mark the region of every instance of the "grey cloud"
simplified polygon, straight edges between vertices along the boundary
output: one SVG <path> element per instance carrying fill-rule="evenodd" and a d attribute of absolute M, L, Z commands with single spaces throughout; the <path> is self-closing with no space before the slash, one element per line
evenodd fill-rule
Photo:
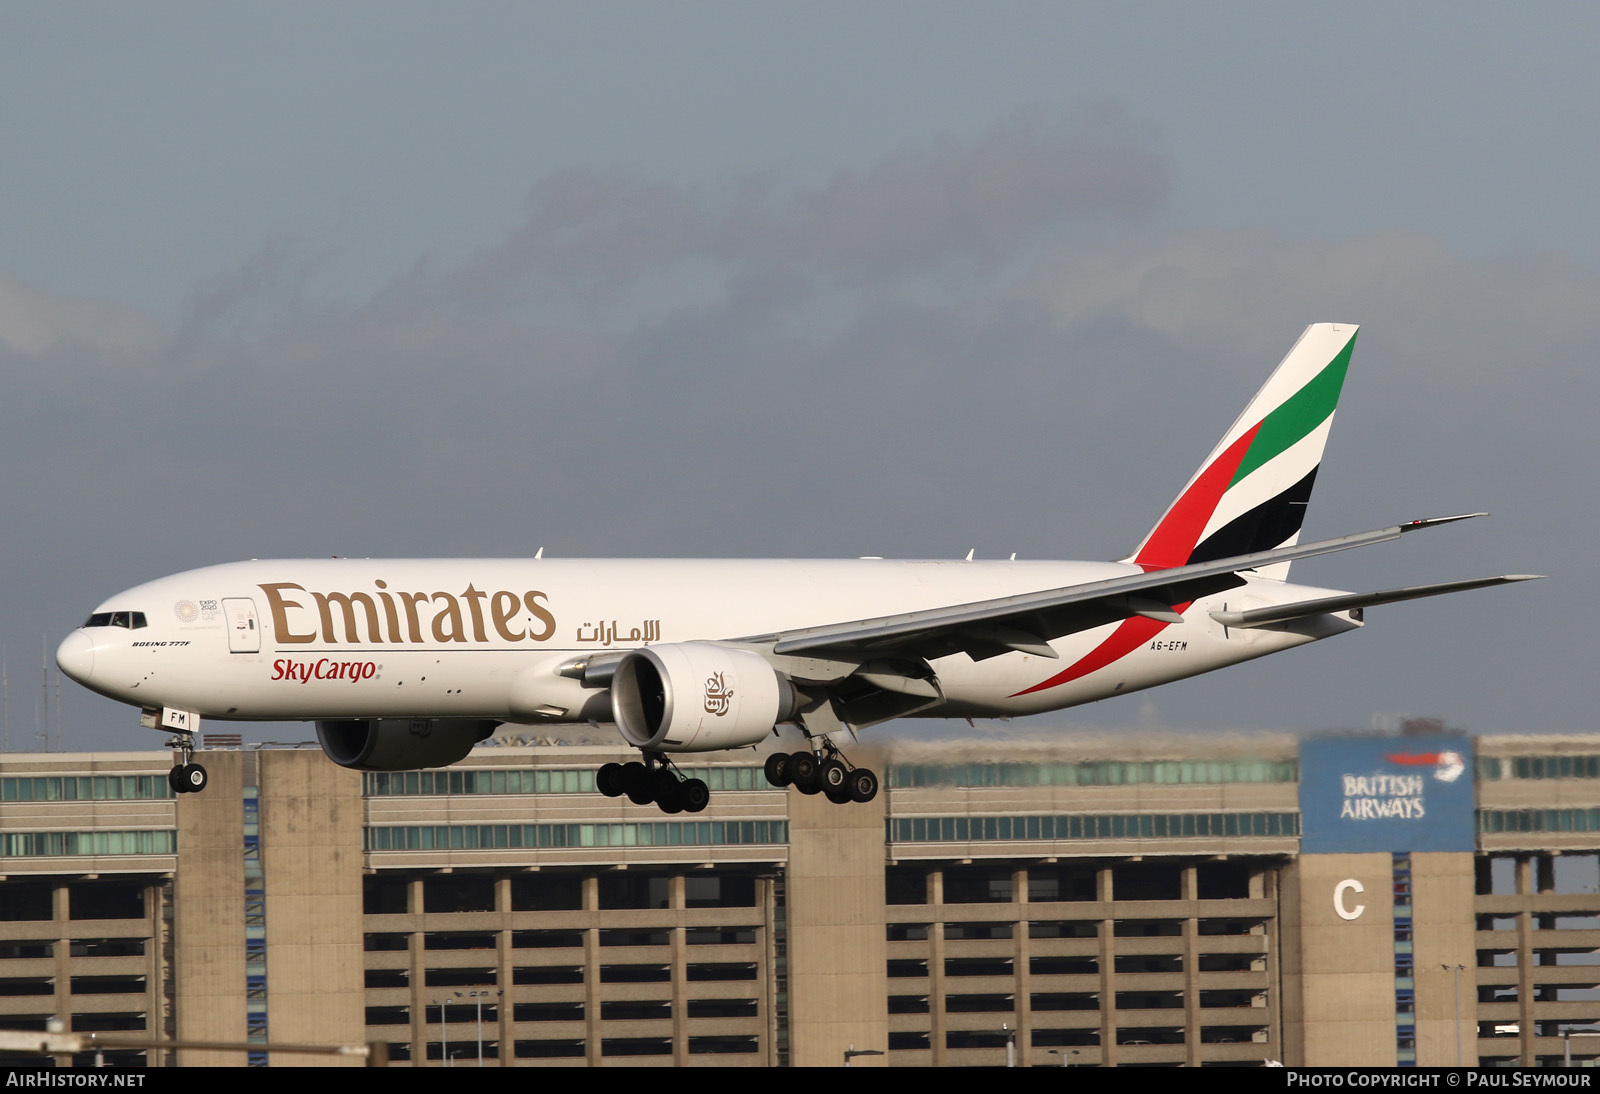
<path fill-rule="evenodd" d="M 63 297 L 23 283 L 0 270 L 0 347 L 22 358 L 38 358 L 59 349 L 107 363 L 144 358 L 165 341 L 160 326 L 131 308 Z"/>
<path fill-rule="evenodd" d="M 1268 324 L 1286 316 L 1360 322 L 1372 327 L 1423 333 L 1437 362 L 1459 380 L 1463 369 L 1487 369 L 1489 379 L 1552 339 L 1562 342 L 1592 338 L 1600 329 L 1595 303 L 1600 294 L 1600 279 L 1560 254 L 1474 260 L 1449 252 L 1434 239 L 1416 232 L 1394 231 L 1334 242 L 1290 242 L 1266 233 L 1234 232 L 1189 233 L 1090 247 L 1057 247 L 1037 265 L 1029 292 L 1066 325 L 1111 309 L 1151 329 L 1231 351 L 1270 351 Z M 1245 344 L 1223 345 L 1254 326 L 1262 332 Z"/>
<path fill-rule="evenodd" d="M 497 246 L 464 265 L 446 280 L 446 295 L 460 302 L 501 304 L 527 286 L 567 295 L 611 297 L 637 281 L 699 260 L 735 270 L 747 265 L 798 265 L 820 276 L 858 282 L 920 273 L 957 259 L 988 266 L 1009 259 L 1020 245 L 1061 222 L 1075 219 L 1136 221 L 1162 206 L 1169 186 L 1169 166 L 1119 114 L 1106 109 L 1073 128 L 1019 116 L 971 144 L 948 139 L 926 149 L 895 156 L 862 171 L 842 173 L 819 189 L 785 192 L 773 180 L 750 176 L 717 188 L 680 188 L 622 174 L 568 169 L 538 183 L 530 194 L 526 219 Z"/>
<path fill-rule="evenodd" d="M 1121 116 L 1108 111 L 1070 132 L 1023 117 L 1012 120 L 968 148 L 949 140 L 927 151 L 893 157 L 865 172 L 841 175 L 820 191 L 802 197 L 793 229 L 797 249 L 814 252 L 830 268 L 882 276 L 960 257 L 986 264 L 1002 261 L 1043 228 L 1068 217 L 1138 220 L 1163 204 L 1169 185 L 1169 167 L 1161 156 L 1144 147 Z"/>
<path fill-rule="evenodd" d="M 648 272 L 707 251 L 713 216 L 686 190 L 666 184 L 648 182 L 620 173 L 569 169 L 538 182 L 529 197 L 527 218 L 505 241 L 459 271 L 455 284 L 470 298 L 501 299 L 502 292 L 530 281 L 575 293 L 610 292 Z"/>
<path fill-rule="evenodd" d="M 1558 255 L 1469 260 L 1414 232 L 1392 232 L 1330 243 L 1290 242 L 1264 233 L 1212 232 L 1128 240 L 1097 247 L 1060 247 L 1045 258 L 1017 293 L 1049 311 L 1053 322 L 1069 330 L 1096 318 L 1116 317 L 1180 346 L 1183 360 L 1168 367 L 1195 376 L 1197 406 L 1212 401 L 1205 388 L 1241 383 L 1288 348 L 1284 337 L 1309 321 L 1343 320 L 1364 325 L 1343 405 L 1363 416 L 1352 426 L 1343 418 L 1329 449 L 1339 458 L 1365 460 L 1371 452 L 1412 460 L 1417 481 L 1553 484 L 1600 455 L 1592 430 L 1576 424 L 1554 426 L 1600 397 L 1593 362 L 1600 351 L 1600 278 Z M 1587 508 L 1553 501 L 1544 521 L 1592 521 Z M 1388 432 L 1369 447 L 1346 447 L 1363 420 Z M 1398 491 L 1405 478 L 1379 479 L 1386 492 Z M 1537 451 L 1548 461 L 1544 468 L 1529 465 Z M 1532 498 L 1525 486 L 1512 497 Z"/>

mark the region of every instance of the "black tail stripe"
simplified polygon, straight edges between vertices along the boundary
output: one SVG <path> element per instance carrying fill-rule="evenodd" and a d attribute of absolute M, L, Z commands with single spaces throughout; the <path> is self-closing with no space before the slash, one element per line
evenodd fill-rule
<path fill-rule="evenodd" d="M 1318 468 L 1314 467 L 1305 477 L 1278 495 L 1247 511 L 1217 530 L 1194 548 L 1187 561 L 1191 564 L 1214 561 L 1228 557 L 1276 548 L 1300 530 Z"/>

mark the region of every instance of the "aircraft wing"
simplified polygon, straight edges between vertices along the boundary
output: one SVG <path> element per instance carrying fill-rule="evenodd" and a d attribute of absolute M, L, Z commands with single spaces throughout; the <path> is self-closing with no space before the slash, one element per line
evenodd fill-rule
<path fill-rule="evenodd" d="M 740 643 L 768 645 L 774 654 L 863 660 L 870 657 L 906 656 L 930 659 L 964 651 L 977 660 L 1016 650 L 1053 658 L 1058 656 L 1047 644 L 1050 640 L 1139 614 L 1175 623 L 1181 619 L 1174 606 L 1245 584 L 1238 572 L 1397 539 L 1406 533 L 1485 514 L 1477 513 L 1422 520 L 1332 539 L 1088 583 L 963 604 L 740 639 Z M 1331 606 L 1320 611 L 1342 610 Z"/>

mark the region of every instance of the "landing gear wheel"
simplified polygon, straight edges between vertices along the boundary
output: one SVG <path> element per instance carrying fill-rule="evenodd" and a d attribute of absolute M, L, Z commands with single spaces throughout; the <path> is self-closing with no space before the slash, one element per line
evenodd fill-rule
<path fill-rule="evenodd" d="M 204 768 L 192 761 L 195 750 L 193 732 L 179 731 L 166 743 L 168 747 L 178 752 L 181 759 L 170 770 L 168 776 L 169 786 L 175 794 L 200 792 L 208 784 L 208 777 Z"/>
<path fill-rule="evenodd" d="M 690 813 L 698 813 L 705 809 L 709 801 L 709 788 L 705 782 L 699 779 L 689 779 L 680 784 L 678 791 L 678 800 L 682 805 L 684 811 Z"/>
<path fill-rule="evenodd" d="M 651 786 L 654 798 L 666 812 L 669 805 L 677 807 L 669 811 L 676 812 L 682 809 L 680 779 L 669 769 L 664 767 L 656 770 L 651 774 Z"/>
<path fill-rule="evenodd" d="M 775 753 L 768 756 L 764 765 L 764 772 L 769 785 L 780 788 L 788 786 L 792 780 L 792 758 L 789 754 Z"/>
<path fill-rule="evenodd" d="M 844 786 L 826 786 L 823 791 L 830 802 L 840 805 L 847 804 L 852 800 L 849 789 Z"/>
<path fill-rule="evenodd" d="M 790 755 L 789 775 L 793 785 L 805 792 L 814 793 L 818 766 L 816 758 L 810 751 L 798 751 Z"/>
<path fill-rule="evenodd" d="M 625 794 L 630 801 L 639 806 L 655 802 L 662 812 L 669 815 L 685 812 L 697 813 L 705 809 L 710 797 L 709 786 L 702 780 L 685 778 L 683 772 L 663 753 L 643 750 L 643 761 L 603 765 L 596 774 L 596 789 L 609 796 Z"/>
<path fill-rule="evenodd" d="M 871 769 L 858 768 L 850 773 L 846 784 L 850 800 L 860 803 L 869 802 L 875 798 L 879 788 L 878 776 Z"/>
<path fill-rule="evenodd" d="M 835 791 L 844 791 L 848 793 L 846 785 L 849 773 L 844 764 L 835 758 L 829 757 L 821 762 L 818 772 L 818 780 L 833 800 Z"/>
<path fill-rule="evenodd" d="M 624 793 L 634 804 L 641 805 L 648 804 L 654 799 L 652 781 L 648 770 L 643 763 L 635 761 L 622 766 L 622 782 Z"/>

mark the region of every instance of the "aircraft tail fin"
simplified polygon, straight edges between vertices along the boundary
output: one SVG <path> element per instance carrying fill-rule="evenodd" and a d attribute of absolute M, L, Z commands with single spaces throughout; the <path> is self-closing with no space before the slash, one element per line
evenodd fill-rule
<path fill-rule="evenodd" d="M 1150 570 L 1208 561 L 1296 544 L 1359 327 L 1349 324 L 1317 324 L 1310 325 L 1128 560 Z M 1282 580 L 1287 575 L 1288 562 L 1262 568 L 1262 575 Z"/>

